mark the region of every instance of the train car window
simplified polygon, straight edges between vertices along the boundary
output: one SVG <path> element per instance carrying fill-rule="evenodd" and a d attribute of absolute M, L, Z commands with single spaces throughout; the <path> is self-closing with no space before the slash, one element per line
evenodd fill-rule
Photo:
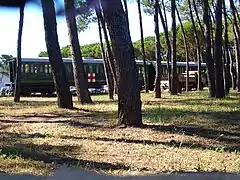
<path fill-rule="evenodd" d="M 25 64 L 25 73 L 29 73 L 30 72 L 30 68 L 29 64 Z"/>
<path fill-rule="evenodd" d="M 49 73 L 53 72 L 52 71 L 50 63 L 48 66 Z"/>
<path fill-rule="evenodd" d="M 44 68 L 43 65 L 40 65 L 39 68 L 40 73 L 43 73 L 44 72 Z"/>
<path fill-rule="evenodd" d="M 38 65 L 34 65 L 34 73 L 38 73 Z"/>
<path fill-rule="evenodd" d="M 49 73 L 48 70 L 48 65 L 46 64 L 44 65 L 45 73 Z"/>
<path fill-rule="evenodd" d="M 100 74 L 104 74 L 105 72 L 104 73 L 104 68 L 103 64 L 100 64 L 99 66 L 99 70 Z"/>
<path fill-rule="evenodd" d="M 87 66 L 89 67 L 89 73 L 93 73 L 93 66 L 91 65 Z"/>
<path fill-rule="evenodd" d="M 30 72 L 33 73 L 34 73 L 34 65 L 32 64 L 30 65 L 31 69 Z"/>
<path fill-rule="evenodd" d="M 24 72 L 24 64 L 22 64 L 21 67 L 21 72 Z"/>
<path fill-rule="evenodd" d="M 96 69 L 96 74 L 99 74 L 99 66 L 101 66 L 97 64 L 95 67 Z"/>
<path fill-rule="evenodd" d="M 86 74 L 87 70 L 87 66 L 88 65 L 84 64 L 84 71 Z"/>

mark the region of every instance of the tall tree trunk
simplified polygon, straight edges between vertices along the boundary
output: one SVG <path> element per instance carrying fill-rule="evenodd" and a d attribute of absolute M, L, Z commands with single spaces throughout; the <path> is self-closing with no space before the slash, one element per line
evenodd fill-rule
<path fill-rule="evenodd" d="M 103 31 L 105 41 L 106 45 L 106 46 L 108 57 L 106 55 L 106 58 L 110 67 L 110 68 L 114 82 L 114 87 L 116 94 L 117 92 L 117 85 L 116 68 L 114 63 L 114 59 L 109 40 L 106 26 L 105 21 L 103 17 L 102 12 L 99 12 L 98 15 L 99 15 L 99 19 L 101 23 Z"/>
<path fill-rule="evenodd" d="M 19 28 L 18 32 L 17 49 L 17 66 L 15 83 L 14 94 L 14 102 L 20 102 L 20 98 L 21 86 L 21 64 L 22 66 L 21 59 L 21 48 L 22 38 L 22 34 L 24 19 L 24 14 L 25 2 L 23 2 L 22 4 L 21 2 L 20 11 Z"/>
<path fill-rule="evenodd" d="M 188 47 L 187 40 L 185 32 L 181 19 L 177 6 L 176 9 L 177 14 L 180 24 L 182 32 L 183 40 L 184 38 L 184 43 L 186 54 L 186 91 L 188 91 L 189 87 L 189 51 Z"/>
<path fill-rule="evenodd" d="M 215 14 L 216 20 L 216 24 L 215 43 L 215 57 L 214 55 L 215 61 L 215 77 L 216 98 L 221 98 L 225 97 L 224 87 L 223 72 L 222 49 L 222 3 L 223 5 L 222 0 L 217 0 L 216 15 Z"/>
<path fill-rule="evenodd" d="M 190 15 L 194 31 L 195 40 L 197 47 L 197 51 L 198 67 L 198 90 L 202 90 L 203 89 L 202 85 L 201 74 L 201 59 L 202 55 L 201 54 L 201 50 L 199 38 L 198 36 L 196 27 L 193 15 L 191 4 L 190 0 L 188 0 L 188 4 L 190 12 Z"/>
<path fill-rule="evenodd" d="M 140 91 L 138 83 L 138 73 L 135 60 L 134 53 L 134 49 L 132 43 L 125 13 L 124 13 L 122 5 L 121 0 L 114 0 L 116 1 L 108 0 L 101 0 L 104 14 L 105 14 L 105 18 L 108 25 L 110 35 L 112 43 L 113 51 L 115 55 L 115 60 L 117 76 L 118 92 L 118 112 L 119 124 L 123 124 L 129 126 L 142 126 L 142 113 L 141 106 Z"/>
<path fill-rule="evenodd" d="M 178 80 L 176 68 L 176 4 L 175 0 L 171 0 L 171 8 L 172 24 L 172 51 L 171 68 L 171 81 L 172 85 L 171 86 L 171 93 L 172 95 L 176 95 L 178 91 Z"/>
<path fill-rule="evenodd" d="M 167 20 L 165 6 L 164 1 L 162 0 L 162 8 L 164 12 L 164 17 L 162 11 L 159 5 L 159 13 L 161 22 L 164 32 L 165 40 L 167 47 L 167 65 L 168 75 L 169 89 L 171 93 L 171 69 L 170 64 L 172 53 L 171 45 L 169 36 Z"/>
<path fill-rule="evenodd" d="M 215 97 L 215 78 L 214 67 L 214 63 L 211 52 L 212 51 L 211 46 L 212 48 L 211 41 L 211 32 L 210 19 L 209 8 L 208 0 L 203 0 L 203 18 L 205 29 L 205 50 L 206 48 L 205 56 L 207 68 L 207 75 L 208 79 L 209 95 L 211 97 Z"/>
<path fill-rule="evenodd" d="M 79 43 L 78 35 L 77 31 L 76 20 L 75 11 L 74 0 L 64 0 L 66 13 L 66 20 L 68 28 L 68 32 L 71 48 L 72 59 L 74 80 L 77 93 L 78 101 L 79 103 L 83 104 L 88 103 L 92 103 L 92 102 L 89 91 L 88 90 L 88 85 L 87 80 L 85 77 L 84 69 L 81 51 Z"/>
<path fill-rule="evenodd" d="M 195 0 L 192 0 L 194 9 L 196 15 L 197 21 L 199 25 L 201 32 L 203 38 L 204 36 L 204 29 L 201 23 L 200 16 L 199 18 L 198 8 L 197 8 Z"/>
<path fill-rule="evenodd" d="M 105 53 L 103 42 L 101 27 L 100 17 L 101 15 L 101 11 L 98 3 L 95 7 L 96 15 L 97 15 L 99 31 L 100 44 L 102 55 L 102 56 L 104 63 L 104 68 L 106 79 L 107 84 L 108 88 L 109 99 L 114 99 L 114 82 L 113 77 L 110 66 L 109 61 L 108 61 L 106 56 Z"/>
<path fill-rule="evenodd" d="M 224 24 L 225 28 L 224 33 L 224 51 L 225 57 L 224 74 L 224 81 L 225 91 L 226 95 L 228 95 L 230 90 L 230 59 L 228 51 L 229 53 L 229 45 L 228 30 L 228 26 L 227 11 L 225 3 L 225 1 L 223 0 L 223 4 L 224 18 Z"/>
<path fill-rule="evenodd" d="M 140 0 L 137 0 L 138 7 L 139 19 L 140 30 L 141 38 L 141 47 L 143 60 L 144 74 L 144 78 L 145 92 L 147 93 L 149 92 L 148 85 L 147 72 L 146 61 L 146 57 L 144 43 L 143 29 L 142 20 L 141 7 Z"/>
<path fill-rule="evenodd" d="M 126 15 L 128 25 L 129 27 L 129 22 L 128 9 L 127 0 L 123 0 L 125 13 Z"/>
<path fill-rule="evenodd" d="M 154 3 L 154 17 L 155 35 L 155 46 L 156 66 L 156 71 L 155 88 L 155 98 L 161 98 L 161 60 L 160 43 L 159 26 L 158 14 L 159 12 L 159 4 L 158 0 L 155 0 Z"/>
<path fill-rule="evenodd" d="M 234 90 L 236 90 L 236 74 L 234 66 L 233 57 L 232 51 L 229 49 L 228 54 L 229 52 L 230 62 L 230 72 L 231 76 L 232 88 Z"/>
<path fill-rule="evenodd" d="M 52 70 L 52 74 L 57 94 L 58 102 L 58 106 L 61 108 L 73 109 L 72 95 L 71 95 L 68 82 L 66 76 L 66 74 L 62 58 L 58 41 L 57 28 L 55 9 L 53 0 L 41 0 L 42 4 L 44 22 L 45 34 L 46 45 L 50 63 Z"/>
<path fill-rule="evenodd" d="M 238 92 L 240 92 L 240 64 L 239 60 L 240 56 L 240 30 L 238 25 L 237 16 L 237 11 L 236 13 L 235 8 L 234 1 L 232 0 L 230 0 L 230 5 L 233 18 L 233 27 L 235 43 L 236 53 L 236 87 Z"/>

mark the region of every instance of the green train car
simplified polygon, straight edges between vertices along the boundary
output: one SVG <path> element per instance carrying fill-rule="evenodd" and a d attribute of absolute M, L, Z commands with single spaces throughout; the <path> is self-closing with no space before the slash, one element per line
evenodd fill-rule
<path fill-rule="evenodd" d="M 52 94 L 55 90 L 54 84 L 52 76 L 51 68 L 48 57 L 40 57 L 36 58 L 22 58 L 21 75 L 21 95 L 29 95 L 32 93 L 36 93 L 38 92 L 44 95 L 47 94 Z M 85 76 L 88 82 L 88 88 L 93 88 L 97 89 L 101 88 L 106 84 L 106 80 L 104 70 L 103 59 L 83 58 Z M 63 58 L 63 60 L 69 85 L 70 86 L 74 86 L 73 72 L 72 65 L 72 58 Z M 9 62 L 10 70 L 10 82 L 14 88 L 14 84 L 16 75 L 16 59 Z M 139 84 L 141 88 L 144 87 L 143 72 L 143 65 L 142 61 L 136 61 L 137 66 L 139 74 Z"/>
<path fill-rule="evenodd" d="M 20 83 L 22 95 L 29 95 L 32 93 L 40 93 L 44 95 L 49 94 L 53 94 L 55 90 L 52 75 L 51 68 L 48 57 L 40 57 L 36 58 L 22 58 L 21 75 L 21 83 Z M 107 84 L 106 81 L 104 69 L 103 60 L 101 59 L 87 58 L 83 58 L 85 76 L 88 83 L 88 88 L 100 89 Z M 154 89 L 156 62 L 147 61 L 147 70 L 148 86 L 150 90 Z M 63 58 L 63 60 L 69 85 L 70 86 L 74 86 L 73 72 L 72 65 L 72 58 Z M 136 60 L 137 67 L 139 78 L 138 76 L 140 89 L 144 89 L 144 74 L 143 61 L 139 60 Z M 13 89 L 16 75 L 16 59 L 9 62 L 10 72 L 10 81 Z M 186 62 L 177 62 L 177 72 L 179 76 L 183 75 L 186 69 Z M 162 81 L 167 81 L 167 64 L 164 60 L 162 63 Z M 189 71 L 197 71 L 198 66 L 196 62 L 189 62 Z M 191 87 L 196 87 L 197 83 L 196 78 L 189 82 Z M 206 64 L 202 62 L 202 69 L 204 73 L 206 70 Z M 181 77 L 182 81 L 182 87 L 184 87 L 185 79 Z"/>

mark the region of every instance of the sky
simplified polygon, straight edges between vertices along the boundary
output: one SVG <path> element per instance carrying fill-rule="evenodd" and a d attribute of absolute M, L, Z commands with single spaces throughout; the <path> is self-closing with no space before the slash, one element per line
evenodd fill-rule
<path fill-rule="evenodd" d="M 42 13 L 41 9 L 34 5 L 30 4 L 25 7 L 24 21 L 22 41 L 22 57 L 37 57 L 41 51 L 46 51 L 45 36 Z M 0 8 L 0 22 L 1 26 L 0 35 L 0 54 L 7 54 L 15 56 L 17 55 L 17 40 L 19 17 L 19 9 Z M 132 40 L 133 42 L 140 39 L 140 32 L 138 15 L 138 11 L 136 3 L 128 3 L 129 13 L 130 31 Z M 80 45 L 83 45 L 92 43 L 99 42 L 98 30 L 97 23 L 93 23 L 85 32 L 80 32 L 79 37 Z M 57 18 L 57 26 L 58 36 L 60 47 L 65 47 L 63 46 L 69 45 L 68 33 L 67 28 L 65 17 Z M 144 32 L 144 37 L 150 36 L 154 36 L 154 25 L 153 16 L 148 16 L 142 13 L 143 18 Z M 162 28 L 160 24 L 160 31 L 162 31 Z"/>

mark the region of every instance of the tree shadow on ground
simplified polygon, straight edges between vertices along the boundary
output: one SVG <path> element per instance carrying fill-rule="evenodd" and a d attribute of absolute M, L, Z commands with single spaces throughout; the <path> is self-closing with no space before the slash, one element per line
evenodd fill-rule
<path fill-rule="evenodd" d="M 46 163 L 53 163 L 58 166 L 61 165 L 74 166 L 91 169 L 104 170 L 129 170 L 131 166 L 125 166 L 124 164 L 118 163 L 114 164 L 105 162 L 100 162 L 81 159 L 78 159 L 66 156 L 66 150 L 76 150 L 81 151 L 81 147 L 79 146 L 71 146 L 67 145 L 63 146 L 55 146 L 47 144 L 41 145 L 39 145 L 31 143 L 24 143 L 26 144 L 20 143 L 22 144 L 15 144 L 11 146 L 7 146 L 1 147 L 1 154 L 3 154 L 7 157 L 20 157 L 37 161 L 40 161 Z"/>
<path fill-rule="evenodd" d="M 120 138 L 99 137 L 85 137 L 67 136 L 62 136 L 60 137 L 64 139 L 68 139 L 87 140 L 99 141 L 112 142 L 116 142 L 132 144 L 139 144 L 155 146 L 158 145 L 163 145 L 171 147 L 182 147 L 194 149 L 204 149 L 215 150 L 219 148 L 219 146 L 213 145 L 206 145 L 194 142 L 183 142 L 169 141 L 170 142 L 165 141 L 161 141 L 145 140 L 134 139 Z M 233 152 L 240 151 L 240 147 L 238 145 L 234 145 L 230 146 L 231 145 L 224 147 L 225 152 L 226 151 Z"/>

